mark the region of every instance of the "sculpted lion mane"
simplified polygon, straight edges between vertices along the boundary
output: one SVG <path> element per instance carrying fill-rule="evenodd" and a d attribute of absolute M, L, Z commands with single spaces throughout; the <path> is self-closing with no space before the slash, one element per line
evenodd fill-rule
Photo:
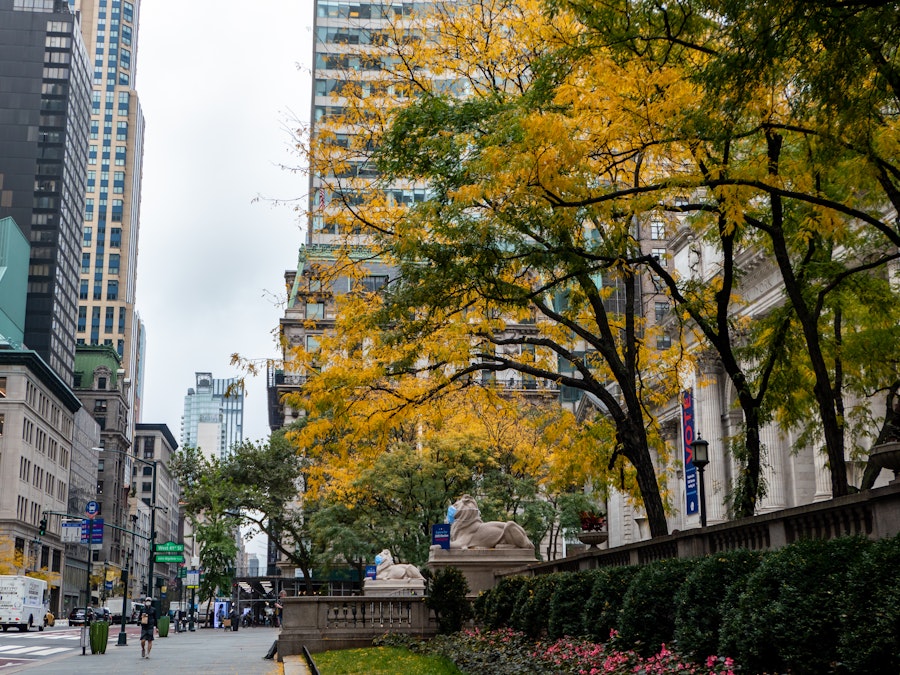
<path fill-rule="evenodd" d="M 392 580 L 423 579 L 423 576 L 415 566 L 410 564 L 395 564 L 389 550 L 386 549 L 376 556 L 376 580 Z"/>
<path fill-rule="evenodd" d="M 527 549 L 535 549 L 523 528 L 515 521 L 495 521 L 483 522 L 475 499 L 469 495 L 463 495 L 453 505 L 453 518 L 451 528 L 450 549 L 486 548 Z"/>

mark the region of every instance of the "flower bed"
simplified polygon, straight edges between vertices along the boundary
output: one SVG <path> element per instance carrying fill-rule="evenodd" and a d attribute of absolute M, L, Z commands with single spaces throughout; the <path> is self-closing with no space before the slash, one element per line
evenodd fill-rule
<path fill-rule="evenodd" d="M 532 641 L 522 633 L 507 629 L 480 631 L 476 629 L 421 642 L 405 636 L 389 634 L 375 642 L 380 645 L 403 646 L 416 652 L 438 654 L 450 659 L 467 675 L 523 675 L 537 672 L 558 675 L 632 675 L 636 673 L 650 675 L 734 675 L 736 668 L 731 658 L 709 656 L 704 664 L 691 663 L 690 659 L 663 646 L 657 654 L 645 658 L 632 650 L 616 650 L 616 633 L 612 634 L 609 642 L 600 644 L 585 640 L 565 638 L 551 641 Z"/>

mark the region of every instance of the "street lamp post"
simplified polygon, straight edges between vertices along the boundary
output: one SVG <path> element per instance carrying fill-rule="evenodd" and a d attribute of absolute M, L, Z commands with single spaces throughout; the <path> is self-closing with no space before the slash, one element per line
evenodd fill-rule
<path fill-rule="evenodd" d="M 709 444 L 707 440 L 701 439 L 699 432 L 696 439 L 691 443 L 692 453 L 692 462 L 697 469 L 699 476 L 700 500 L 700 514 L 701 528 L 706 527 L 707 521 L 707 515 L 704 478 L 704 469 L 709 463 L 708 448 Z"/>
<path fill-rule="evenodd" d="M 126 621 L 127 604 L 129 597 L 129 578 L 130 568 L 134 558 L 136 534 L 136 526 L 138 518 L 136 514 L 131 514 L 132 526 L 132 537 L 131 548 L 128 553 L 122 579 L 124 588 L 123 593 L 120 632 L 118 636 L 117 646 L 127 646 Z"/>

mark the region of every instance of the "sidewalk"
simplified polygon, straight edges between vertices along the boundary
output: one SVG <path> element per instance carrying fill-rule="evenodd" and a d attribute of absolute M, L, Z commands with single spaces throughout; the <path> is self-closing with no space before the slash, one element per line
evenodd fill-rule
<path fill-rule="evenodd" d="M 139 639 L 129 633 L 127 646 L 116 646 L 116 635 L 112 634 L 105 654 L 91 654 L 89 648 L 86 655 L 68 653 L 61 656 L 35 660 L 26 665 L 4 669 L 4 673 L 38 672 L 42 675 L 96 675 L 106 673 L 127 673 L 131 675 L 157 675 L 167 673 L 172 675 L 188 672 L 230 675 L 307 675 L 306 665 L 301 656 L 299 664 L 289 657 L 289 666 L 263 658 L 279 635 L 279 628 L 243 628 L 236 632 L 210 629 L 199 629 L 194 632 L 177 633 L 171 632 L 167 638 L 156 638 L 149 659 L 142 659 Z"/>

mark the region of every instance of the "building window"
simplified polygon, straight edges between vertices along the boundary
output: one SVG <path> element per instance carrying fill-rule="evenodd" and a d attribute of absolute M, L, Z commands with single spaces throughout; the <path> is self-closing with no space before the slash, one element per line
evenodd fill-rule
<path fill-rule="evenodd" d="M 0 399 L 4 399 L 7 398 L 7 377 L 0 377 Z"/>
<path fill-rule="evenodd" d="M 152 482 L 143 482 L 142 485 L 142 492 L 151 492 L 152 490 Z"/>
<path fill-rule="evenodd" d="M 654 304 L 654 311 L 655 319 L 657 323 L 661 322 L 665 319 L 668 314 L 669 310 L 669 306 L 667 302 L 656 301 Z"/>
<path fill-rule="evenodd" d="M 371 275 L 363 278 L 362 283 L 364 289 L 369 292 L 377 292 L 386 286 L 388 282 L 388 275 Z"/>
<path fill-rule="evenodd" d="M 652 256 L 661 266 L 665 267 L 667 263 L 667 250 L 664 248 L 654 248 L 650 251 Z"/>
<path fill-rule="evenodd" d="M 658 336 L 656 342 L 657 349 L 661 350 L 670 348 L 672 344 L 670 336 L 664 333 Z"/>
<path fill-rule="evenodd" d="M 323 319 L 325 315 L 325 304 L 320 302 L 308 302 L 306 305 L 306 319 Z"/>
<path fill-rule="evenodd" d="M 114 280 L 110 280 L 107 284 L 107 300 L 113 301 L 118 299 L 118 281 Z M 112 316 L 109 317 L 110 331 L 112 330 Z"/>
<path fill-rule="evenodd" d="M 665 221 L 658 219 L 653 219 L 650 224 L 651 226 L 651 238 L 655 240 L 666 240 L 666 230 Z"/>

